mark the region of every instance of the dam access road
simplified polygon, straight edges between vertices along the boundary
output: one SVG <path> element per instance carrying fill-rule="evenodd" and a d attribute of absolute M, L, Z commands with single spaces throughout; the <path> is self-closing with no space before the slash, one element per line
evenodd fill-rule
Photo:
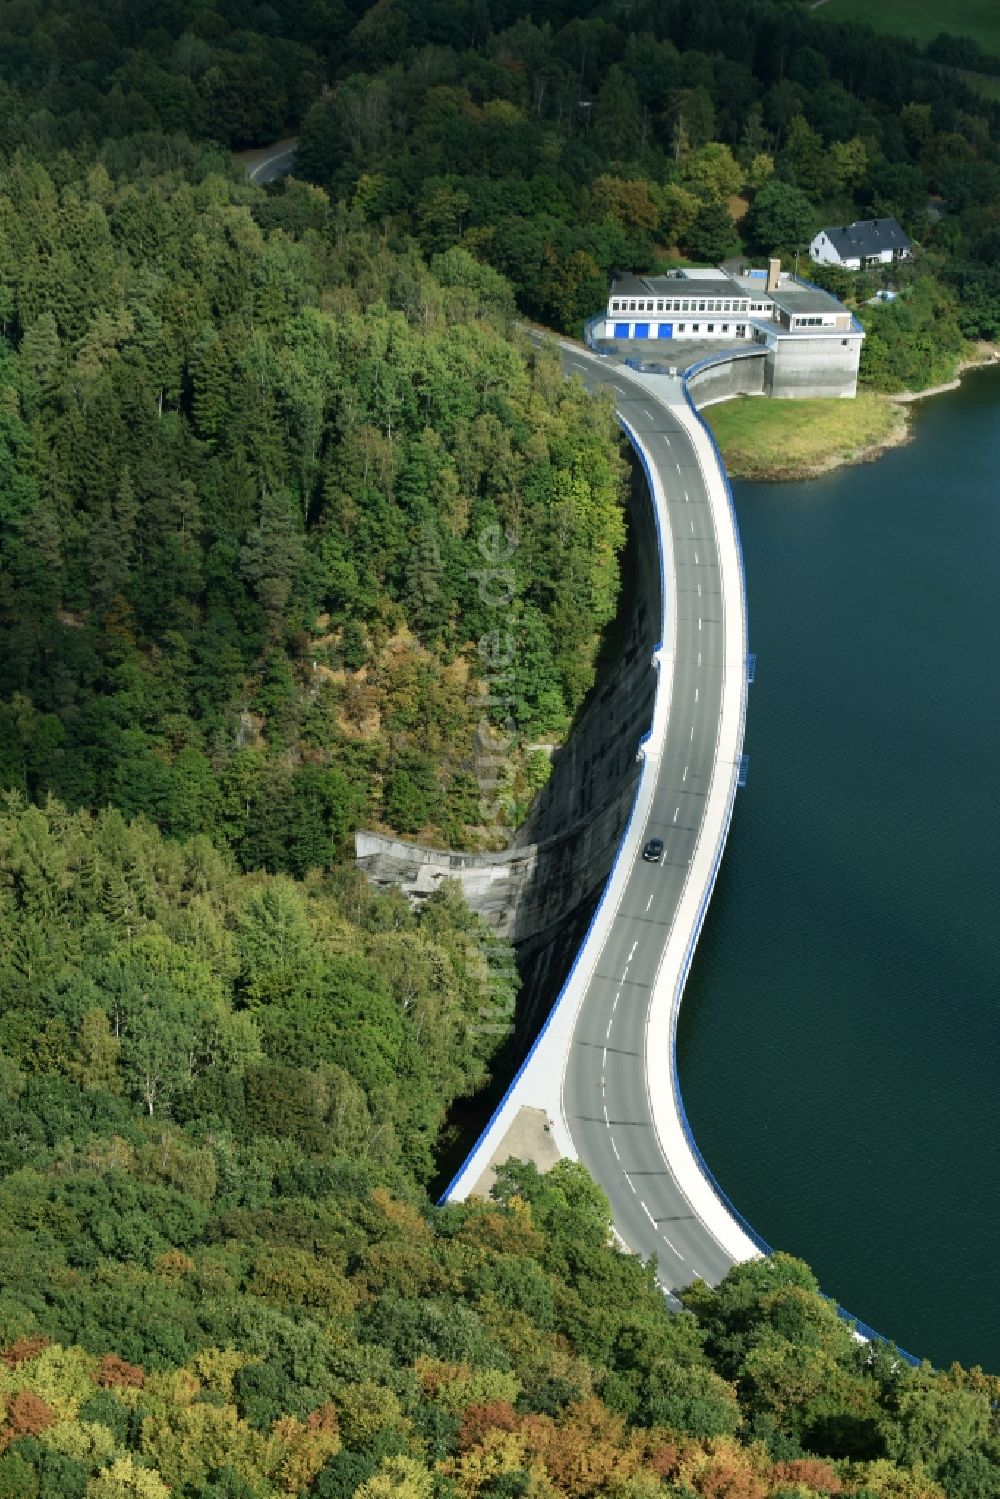
<path fill-rule="evenodd" d="M 652 726 L 638 751 L 645 760 L 633 811 L 594 919 L 566 984 L 534 1048 L 446 1196 L 459 1199 L 488 1185 L 490 1168 L 515 1152 L 503 1144 L 521 1110 L 544 1110 L 558 1152 L 583 1162 L 608 1195 L 619 1239 L 644 1259 L 656 1255 L 660 1283 L 669 1294 L 698 1277 L 716 1284 L 734 1263 L 760 1252 L 711 1181 L 690 1138 L 676 1084 L 674 1038 L 681 993 L 721 856 L 735 797 L 745 714 L 746 668 L 745 602 L 738 540 L 724 473 L 706 431 L 689 405 L 679 375 L 643 376 L 561 341 L 564 369 L 593 389 L 608 388 L 624 429 L 644 466 L 657 521 L 661 568 L 661 644 L 654 658 L 658 679 Z M 650 838 L 663 839 L 663 853 L 654 864 L 641 856 Z"/>
<path fill-rule="evenodd" d="M 445 1196 L 460 1199 L 487 1184 L 492 1167 L 517 1152 L 522 1113 L 550 1120 L 549 1150 L 584 1162 L 609 1196 L 617 1234 L 627 1249 L 657 1260 L 659 1281 L 668 1295 L 697 1278 L 718 1282 L 733 1264 L 760 1252 L 714 1188 L 688 1135 L 676 1084 L 675 1029 L 682 990 L 728 832 L 743 736 L 746 682 L 746 615 L 739 545 L 724 475 L 709 436 L 688 404 L 680 376 L 644 376 L 560 339 L 564 369 L 591 389 L 609 388 L 622 425 L 646 471 L 659 539 L 661 643 L 653 661 L 658 677 L 652 727 L 639 750 L 644 762 L 633 810 L 601 900 L 568 979 L 536 1044 Z M 297 141 L 290 138 L 242 156 L 248 176 L 257 183 L 279 180 L 293 169 Z M 656 865 L 642 860 L 641 847 L 650 837 L 662 837 L 665 849 Z"/>

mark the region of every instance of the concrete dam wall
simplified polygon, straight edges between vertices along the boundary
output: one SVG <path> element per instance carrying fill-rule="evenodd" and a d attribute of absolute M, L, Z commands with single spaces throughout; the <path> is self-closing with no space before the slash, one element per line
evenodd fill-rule
<path fill-rule="evenodd" d="M 713 403 L 727 400 L 740 395 L 763 395 L 767 393 L 767 351 L 762 347 L 754 347 L 752 352 L 734 354 L 730 351 L 706 358 L 701 364 L 686 374 L 686 384 L 692 400 L 699 410 Z"/>
<path fill-rule="evenodd" d="M 429 849 L 394 837 L 362 831 L 355 834 L 356 861 L 372 884 L 397 887 L 414 900 L 426 899 L 444 878 L 457 878 L 471 908 L 517 945 L 523 980 L 529 984 L 524 959 L 545 954 L 544 969 L 549 978 L 562 966 L 558 956 L 565 948 L 570 961 L 581 918 L 585 926 L 613 862 L 632 807 L 639 771 L 637 747 L 650 725 L 656 682 L 652 661 L 660 615 L 658 552 L 651 502 L 645 482 L 637 466 L 630 492 L 628 541 L 622 559 L 623 585 L 619 617 L 612 631 L 619 645 L 584 705 L 567 743 L 554 754 L 552 772 L 508 850 L 488 855 Z"/>

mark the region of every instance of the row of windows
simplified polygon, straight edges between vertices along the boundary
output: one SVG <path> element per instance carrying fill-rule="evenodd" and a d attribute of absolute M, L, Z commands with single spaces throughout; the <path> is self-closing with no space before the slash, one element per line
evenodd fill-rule
<path fill-rule="evenodd" d="M 746 312 L 747 302 L 731 299 L 680 299 L 637 300 L 612 299 L 611 304 L 611 312 L 675 312 Z"/>
<path fill-rule="evenodd" d="M 821 316 L 809 316 L 803 317 L 799 316 L 793 320 L 793 325 L 797 327 L 804 327 L 827 326 L 826 319 Z"/>
<path fill-rule="evenodd" d="M 708 334 L 715 334 L 717 330 L 724 334 L 730 333 L 732 324 L 728 323 L 717 325 L 713 323 L 706 324 L 703 329 L 701 323 L 693 323 L 689 325 L 685 323 L 679 323 L 674 326 L 675 333 L 679 335 L 687 333 L 696 334 L 702 331 Z M 746 331 L 745 324 L 738 324 L 735 328 L 735 335 L 741 338 L 745 336 Z"/>

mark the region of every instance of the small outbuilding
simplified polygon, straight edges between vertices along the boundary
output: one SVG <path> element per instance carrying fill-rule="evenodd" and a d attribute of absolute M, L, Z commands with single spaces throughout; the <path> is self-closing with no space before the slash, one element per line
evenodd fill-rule
<path fill-rule="evenodd" d="M 814 261 L 856 270 L 879 264 L 888 264 L 912 257 L 912 243 L 894 218 L 875 218 L 856 221 L 849 225 L 829 227 L 819 231 L 810 244 L 809 254 Z"/>

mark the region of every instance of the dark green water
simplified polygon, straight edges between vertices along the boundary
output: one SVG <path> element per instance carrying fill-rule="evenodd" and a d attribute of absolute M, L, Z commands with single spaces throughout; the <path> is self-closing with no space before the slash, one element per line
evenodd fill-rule
<path fill-rule="evenodd" d="M 680 1065 L 685 1104 L 703 1154 L 734 1202 L 767 1241 L 809 1260 L 829 1294 L 900 1345 L 941 1365 L 956 1359 L 1000 1372 L 1000 1302 L 994 1287 L 1000 1231 L 1000 692 L 1000 372 L 987 371 L 917 408 L 914 441 L 877 462 L 802 485 L 734 485 L 747 570 L 751 648 L 759 655 L 748 715 L 749 785 L 739 794 L 731 835 L 680 1016 Z"/>

